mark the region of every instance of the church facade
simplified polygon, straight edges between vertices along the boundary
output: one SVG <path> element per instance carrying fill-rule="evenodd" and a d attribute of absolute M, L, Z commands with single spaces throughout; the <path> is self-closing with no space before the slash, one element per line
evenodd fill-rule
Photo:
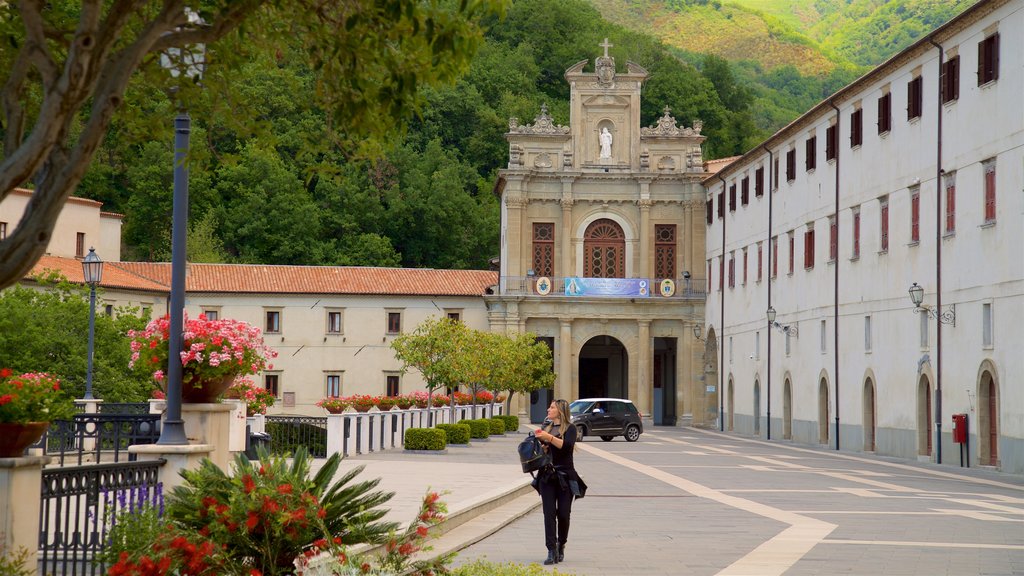
<path fill-rule="evenodd" d="M 509 166 L 500 171 L 496 189 L 501 198 L 500 276 L 497 293 L 485 296 L 492 330 L 509 333 L 533 332 L 554 350 L 555 389 L 549 393 L 534 394 L 528 411 L 538 421 L 551 398 L 620 397 L 633 400 L 649 423 L 669 425 L 714 423 L 717 399 L 713 376 L 706 379 L 700 331 L 704 316 L 705 285 L 702 274 L 705 250 L 704 198 L 701 124 L 680 128 L 668 109 L 653 127 L 641 127 L 641 91 L 648 74 L 641 66 L 627 61 L 624 73 L 617 70 L 606 41 L 591 73 L 588 59 L 571 66 L 564 74 L 569 86 L 570 125 L 557 125 L 544 106 L 531 125 L 509 120 Z"/>

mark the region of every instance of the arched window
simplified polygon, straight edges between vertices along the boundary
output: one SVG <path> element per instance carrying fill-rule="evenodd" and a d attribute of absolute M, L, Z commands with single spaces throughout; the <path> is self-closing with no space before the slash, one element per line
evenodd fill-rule
<path fill-rule="evenodd" d="M 599 219 L 589 225 L 584 235 L 584 276 L 602 278 L 625 278 L 625 236 L 620 225 L 609 219 Z"/>

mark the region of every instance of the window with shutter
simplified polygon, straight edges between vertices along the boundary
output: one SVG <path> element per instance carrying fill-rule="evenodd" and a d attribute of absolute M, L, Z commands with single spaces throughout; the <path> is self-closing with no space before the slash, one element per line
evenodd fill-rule
<path fill-rule="evenodd" d="M 749 177 L 745 176 L 741 181 L 741 204 L 745 206 L 749 203 Z"/>
<path fill-rule="evenodd" d="M 826 130 L 826 161 L 834 160 L 837 155 L 838 131 L 838 124 L 831 124 Z"/>
<path fill-rule="evenodd" d="M 748 279 L 748 249 L 744 247 L 743 251 L 742 274 L 742 284 L 746 286 Z"/>
<path fill-rule="evenodd" d="M 916 190 L 911 193 L 911 224 L 910 228 L 911 234 L 911 242 L 916 243 L 920 241 L 920 196 L 919 191 Z"/>
<path fill-rule="evenodd" d="M 995 221 L 996 217 L 996 161 L 994 159 L 983 162 L 984 178 L 984 219 L 985 223 L 990 223 Z"/>
<path fill-rule="evenodd" d="M 625 236 L 620 226 L 615 222 L 609 219 L 600 219 L 590 224 L 584 235 L 584 273 L 585 277 L 604 278 L 625 278 Z"/>
<path fill-rule="evenodd" d="M 795 180 L 796 162 L 796 154 L 795 149 L 792 149 L 787 152 L 786 161 L 786 178 L 788 182 Z"/>
<path fill-rule="evenodd" d="M 735 254 L 730 254 L 729 264 L 728 281 L 728 285 L 731 289 L 735 287 Z"/>
<path fill-rule="evenodd" d="M 554 223 L 533 223 L 533 257 L 532 268 L 536 276 L 550 277 L 554 276 Z"/>
<path fill-rule="evenodd" d="M 862 130 L 863 118 L 862 109 L 856 109 L 851 115 L 850 141 L 851 147 L 856 147 L 862 145 L 863 138 L 862 135 Z"/>
<path fill-rule="evenodd" d="M 778 237 L 776 236 L 772 238 L 771 243 L 769 258 L 771 262 L 772 272 L 772 278 L 776 278 L 778 273 Z"/>
<path fill-rule="evenodd" d="M 978 43 L 978 68 L 977 73 L 979 86 L 998 79 L 999 41 L 999 34 L 995 33 Z"/>
<path fill-rule="evenodd" d="M 883 134 L 889 132 L 891 129 L 891 93 L 887 93 L 878 99 L 878 122 L 877 124 L 878 134 Z"/>
<path fill-rule="evenodd" d="M 853 211 L 852 236 L 853 234 L 852 243 L 852 253 L 851 257 L 855 259 L 860 257 L 860 224 L 861 220 L 859 207 Z"/>
<path fill-rule="evenodd" d="M 780 165 L 780 161 L 777 156 L 774 161 L 773 171 L 772 175 L 773 183 L 773 189 L 777 190 L 779 186 L 779 179 Z"/>
<path fill-rule="evenodd" d="M 763 244 L 759 241 L 757 245 L 758 250 L 757 259 L 757 281 L 761 282 L 763 278 Z"/>
<path fill-rule="evenodd" d="M 945 183 L 945 234 L 951 234 L 955 232 L 955 219 L 956 201 L 955 203 L 956 190 L 954 174 L 948 174 Z"/>
<path fill-rule="evenodd" d="M 736 209 L 736 184 L 734 183 L 729 186 L 729 211 L 733 213 Z"/>
<path fill-rule="evenodd" d="M 880 249 L 883 253 L 887 251 L 889 246 L 889 206 L 887 200 L 881 203 L 880 212 Z"/>
<path fill-rule="evenodd" d="M 805 167 L 806 171 L 810 171 L 816 169 L 816 137 L 811 137 L 806 140 L 805 147 L 806 148 Z"/>
<path fill-rule="evenodd" d="M 836 216 L 832 215 L 829 220 L 829 247 L 830 245 L 829 254 L 829 260 L 835 262 L 838 258 L 838 225 Z"/>
<path fill-rule="evenodd" d="M 763 166 L 758 168 L 755 173 L 755 196 L 759 197 L 763 196 L 764 190 L 764 170 Z"/>
<path fill-rule="evenodd" d="M 922 115 L 923 97 L 923 93 L 922 89 L 923 81 L 921 76 L 917 76 L 908 83 L 908 91 L 907 114 L 908 120 L 912 120 L 918 118 Z"/>
<path fill-rule="evenodd" d="M 724 212 L 724 197 L 725 195 L 724 190 L 718 194 L 717 201 L 717 216 L 719 219 L 723 218 Z"/>
<path fill-rule="evenodd" d="M 814 244 L 815 240 L 813 227 L 805 231 L 804 246 L 804 265 L 805 269 L 812 269 L 814 266 Z"/>
<path fill-rule="evenodd" d="M 707 225 L 711 225 L 713 221 L 713 202 L 710 198 L 706 200 L 706 221 Z"/>
<path fill-rule="evenodd" d="M 940 83 L 942 99 L 941 100 L 943 104 L 957 100 L 959 96 L 959 54 L 944 62 L 941 68 Z"/>
<path fill-rule="evenodd" d="M 789 265 L 788 270 L 788 274 L 791 275 L 794 273 L 795 265 L 795 235 L 793 231 L 788 232 L 788 242 L 789 258 L 788 263 Z"/>

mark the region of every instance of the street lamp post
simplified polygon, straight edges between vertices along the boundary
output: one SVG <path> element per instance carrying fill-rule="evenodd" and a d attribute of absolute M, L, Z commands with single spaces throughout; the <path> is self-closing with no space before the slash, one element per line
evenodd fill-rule
<path fill-rule="evenodd" d="M 95 320 L 96 286 L 102 281 L 103 262 L 95 252 L 94 248 L 90 247 L 89 253 L 82 262 L 84 282 L 90 286 L 90 299 L 89 316 L 87 362 L 86 386 L 84 400 L 94 400 L 93 387 L 94 342 Z"/>
<path fill-rule="evenodd" d="M 188 445 L 181 413 L 182 374 L 183 370 L 180 355 L 183 345 L 185 285 L 187 249 L 186 241 L 188 209 L 188 171 L 187 160 L 190 143 L 190 118 L 179 98 L 179 111 L 175 119 L 175 145 L 173 181 L 171 290 L 169 301 L 169 346 L 166 396 L 167 404 L 165 417 L 157 445 Z M 161 59 L 164 65 L 176 79 L 186 78 L 197 80 L 201 77 L 205 63 L 205 46 L 200 44 L 192 48 L 172 49 Z M 202 24 L 197 14 L 187 10 L 190 24 Z"/>

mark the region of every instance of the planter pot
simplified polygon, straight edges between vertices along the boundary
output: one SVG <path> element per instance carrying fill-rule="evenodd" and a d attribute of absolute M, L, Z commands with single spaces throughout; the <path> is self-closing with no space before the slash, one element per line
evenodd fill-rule
<path fill-rule="evenodd" d="M 353 406 L 354 409 L 358 412 L 362 412 L 364 413 L 369 411 L 374 406 Z"/>
<path fill-rule="evenodd" d="M 27 423 L 0 423 L 0 457 L 19 457 L 23 456 L 25 449 L 38 441 L 46 430 L 49 424 L 48 422 L 31 422 Z"/>
<path fill-rule="evenodd" d="M 188 382 L 183 382 L 182 387 L 182 402 L 187 403 L 212 403 L 229 388 L 234 381 L 235 375 L 230 375 L 217 378 L 209 379 L 195 378 Z"/>
<path fill-rule="evenodd" d="M 329 408 L 324 407 L 326 408 L 325 409 L 328 413 L 333 414 L 341 414 L 345 411 L 345 407 Z"/>

